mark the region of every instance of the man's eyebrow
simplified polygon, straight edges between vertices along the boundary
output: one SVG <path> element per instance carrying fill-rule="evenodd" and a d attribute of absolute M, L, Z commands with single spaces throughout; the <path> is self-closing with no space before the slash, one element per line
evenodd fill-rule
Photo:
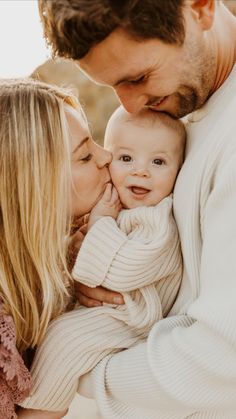
<path fill-rule="evenodd" d="M 89 139 L 88 135 L 87 137 L 86 137 L 77 145 L 73 151 L 73 154 L 77 152 L 79 148 L 80 149 Z"/>

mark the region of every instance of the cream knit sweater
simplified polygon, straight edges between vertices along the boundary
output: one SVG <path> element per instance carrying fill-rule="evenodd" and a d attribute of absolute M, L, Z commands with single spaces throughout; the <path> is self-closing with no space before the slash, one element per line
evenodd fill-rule
<path fill-rule="evenodd" d="M 132 346 L 146 338 L 153 324 L 167 314 L 174 302 L 178 291 L 182 274 L 182 260 L 177 229 L 172 213 L 172 197 L 167 197 L 154 207 L 141 207 L 130 210 L 123 210 L 119 215 L 117 222 L 110 217 L 103 217 L 95 223 L 86 236 L 77 258 L 73 273 L 74 278 L 92 287 L 100 285 L 122 292 L 125 300 L 125 306 L 104 306 L 92 309 L 80 307 L 73 311 L 62 316 L 52 323 L 42 344 L 36 354 L 31 372 L 33 381 L 32 397 L 28 398 L 22 405 L 28 407 L 58 411 L 68 407 L 78 388 L 79 377 L 89 371 L 106 355 Z"/>
<path fill-rule="evenodd" d="M 190 116 L 188 126 L 188 140 L 186 160 L 179 175 L 174 193 L 174 211 L 180 235 L 184 262 L 184 272 L 179 295 L 169 317 L 160 321 L 153 327 L 146 343 L 141 344 L 101 361 L 89 377 L 94 389 L 93 393 L 98 403 L 102 417 L 109 419 L 236 419 L 236 413 L 236 67 L 230 76 L 203 108 Z"/>

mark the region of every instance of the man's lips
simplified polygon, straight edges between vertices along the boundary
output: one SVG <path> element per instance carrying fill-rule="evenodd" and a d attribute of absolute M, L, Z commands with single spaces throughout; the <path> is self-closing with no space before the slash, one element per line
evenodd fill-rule
<path fill-rule="evenodd" d="M 148 105 L 146 106 L 150 109 L 154 110 L 159 109 L 160 105 L 164 104 L 163 103 L 167 98 L 167 96 L 163 97 Z"/>

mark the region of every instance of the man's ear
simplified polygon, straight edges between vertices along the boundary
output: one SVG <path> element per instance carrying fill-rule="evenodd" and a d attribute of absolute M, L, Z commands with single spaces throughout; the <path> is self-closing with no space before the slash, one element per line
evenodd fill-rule
<path fill-rule="evenodd" d="M 215 6 L 215 0 L 192 0 L 191 4 L 192 12 L 193 10 L 195 20 L 199 23 L 202 29 L 203 30 L 208 30 L 210 29 L 212 25 L 214 20 Z"/>

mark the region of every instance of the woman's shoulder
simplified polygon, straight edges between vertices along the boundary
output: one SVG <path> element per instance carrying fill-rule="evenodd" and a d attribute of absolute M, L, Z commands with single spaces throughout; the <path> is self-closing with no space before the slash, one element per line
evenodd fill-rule
<path fill-rule="evenodd" d="M 1 395 L 0 404 L 0 419 L 11 419 L 17 417 L 14 412 L 15 405 L 24 400 L 24 398 L 28 396 L 31 388 L 31 379 L 30 374 L 24 363 L 22 358 L 16 347 L 16 335 L 15 326 L 12 317 L 4 312 L 2 304 L 0 302 L 0 391 Z"/>

